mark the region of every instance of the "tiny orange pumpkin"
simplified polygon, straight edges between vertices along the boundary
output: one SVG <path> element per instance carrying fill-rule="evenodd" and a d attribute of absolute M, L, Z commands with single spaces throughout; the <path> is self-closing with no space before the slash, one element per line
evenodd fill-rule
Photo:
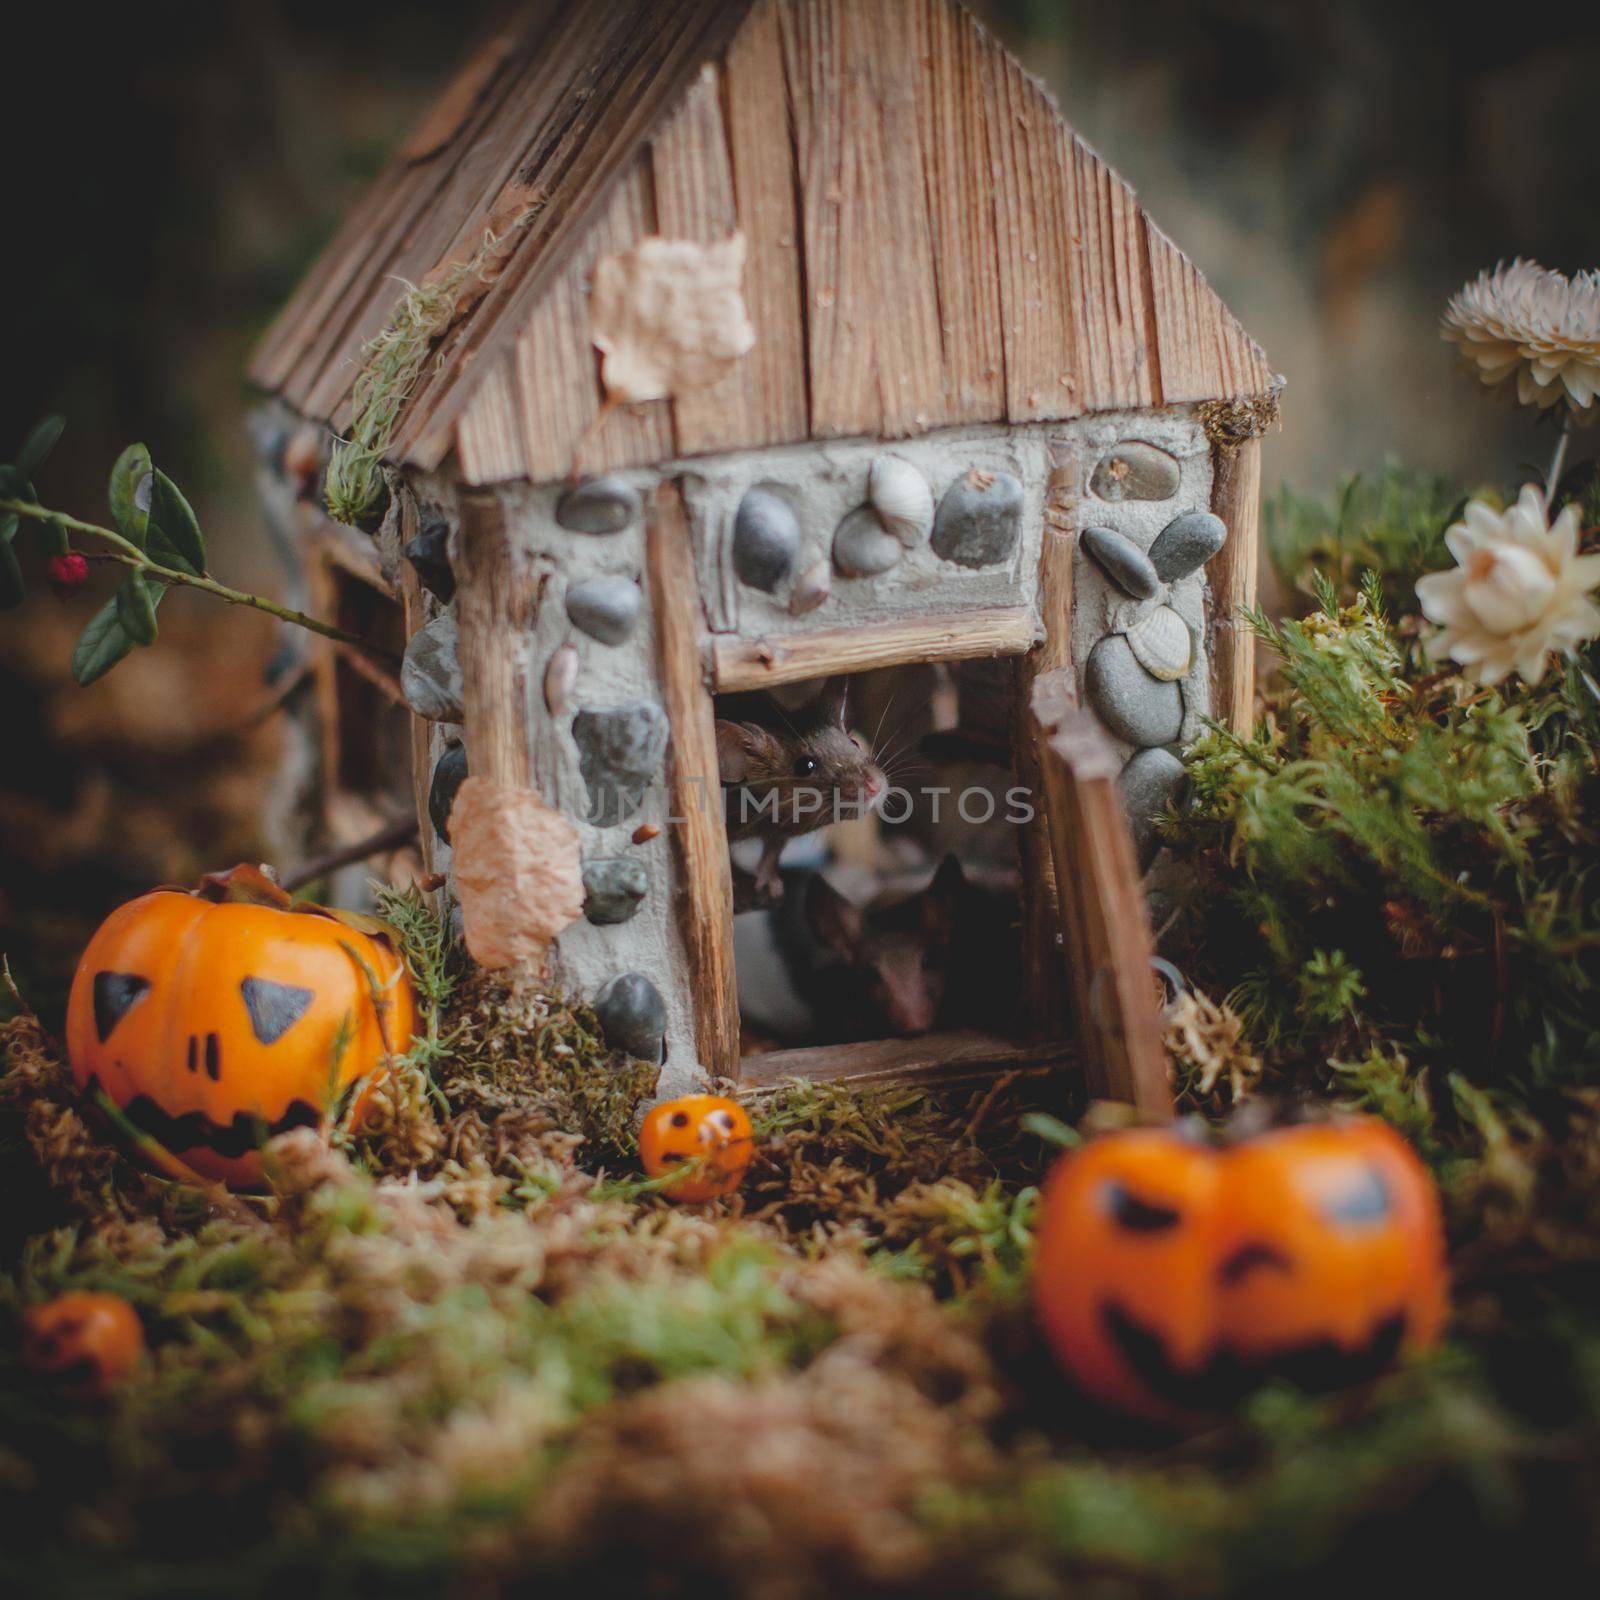
<path fill-rule="evenodd" d="M 1275 1375 L 1317 1390 L 1365 1380 L 1405 1353 L 1436 1342 L 1448 1308 L 1442 1222 L 1436 1187 L 1411 1148 L 1388 1126 L 1365 1117 L 1280 1128 L 1220 1149 L 1200 1144 L 1175 1131 L 1148 1129 L 1108 1135 L 1062 1157 L 1046 1184 L 1037 1239 L 1034 1294 L 1044 1331 L 1061 1362 L 1089 1394 L 1121 1410 L 1170 1423 L 1223 1411 L 1251 1387 Z"/>
<path fill-rule="evenodd" d="M 238 1187 L 260 1183 L 259 1147 L 267 1136 L 322 1120 L 349 1085 L 381 1068 L 388 1051 L 404 1052 L 415 1030 L 415 998 L 403 961 L 376 920 L 296 902 L 256 868 L 240 867 L 206 878 L 195 892 L 159 889 L 117 908 L 96 932 L 78 965 L 68 1002 L 66 1036 L 71 1069 L 80 1085 L 98 1084 L 133 1122 L 193 1169 Z M 364 1090 L 350 1114 L 360 1117 Z"/>
<path fill-rule="evenodd" d="M 84 1397 L 103 1396 L 122 1383 L 139 1366 L 145 1346 L 141 1321 L 130 1303 L 116 1294 L 78 1291 L 28 1309 L 21 1314 L 21 1359 L 27 1370 L 53 1381 L 64 1393 Z"/>
<path fill-rule="evenodd" d="M 727 1097 L 696 1094 L 657 1104 L 644 1118 L 639 1137 L 641 1160 L 647 1174 L 658 1178 L 682 1168 L 682 1176 L 662 1191 L 673 1201 L 695 1203 L 727 1195 L 739 1187 L 753 1154 L 753 1133 L 750 1119 L 742 1106 Z"/>

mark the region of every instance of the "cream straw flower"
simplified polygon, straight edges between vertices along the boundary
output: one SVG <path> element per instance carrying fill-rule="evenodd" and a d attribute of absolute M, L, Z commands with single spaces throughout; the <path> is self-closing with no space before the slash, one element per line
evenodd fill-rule
<path fill-rule="evenodd" d="M 1600 409 L 1600 271 L 1579 272 L 1570 280 L 1562 274 L 1521 258 L 1480 275 L 1450 300 L 1441 323 L 1442 335 L 1460 345 L 1463 355 L 1486 385 L 1513 384 L 1520 403 L 1548 409 L 1565 404 L 1574 420 L 1592 422 Z"/>
<path fill-rule="evenodd" d="M 1543 496 L 1533 485 L 1526 485 L 1514 505 L 1502 512 L 1479 500 L 1469 503 L 1463 519 L 1447 529 L 1446 544 L 1458 564 L 1454 570 L 1426 575 L 1415 584 L 1423 614 L 1440 629 L 1429 643 L 1433 653 L 1461 662 L 1467 675 L 1483 685 L 1495 685 L 1514 670 L 1530 685 L 1543 678 L 1549 656 L 1600 635 L 1600 610 L 1587 595 L 1600 583 L 1600 554 L 1577 554 L 1578 508 L 1569 503 L 1550 526 Z"/>

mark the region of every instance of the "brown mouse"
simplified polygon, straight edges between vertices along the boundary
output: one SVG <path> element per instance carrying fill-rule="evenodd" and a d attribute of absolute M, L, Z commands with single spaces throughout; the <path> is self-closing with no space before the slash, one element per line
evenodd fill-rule
<path fill-rule="evenodd" d="M 839 894 L 820 876 L 811 883 L 805 911 L 812 934 L 860 985 L 859 1007 L 868 1023 L 861 1036 L 875 1036 L 884 1029 L 901 1038 L 927 1032 L 940 1022 L 945 1009 L 960 906 L 967 886 L 957 858 L 946 856 L 925 889 L 910 895 L 892 896 L 860 908 Z M 851 1010 L 847 990 L 841 996 L 843 1011 Z"/>
<path fill-rule="evenodd" d="M 925 886 L 911 893 L 890 889 L 858 909 L 819 876 L 809 886 L 805 910 L 811 935 L 837 965 L 822 970 L 818 985 L 832 973 L 840 1023 L 851 1030 L 847 1037 L 911 1036 L 935 1029 L 984 1027 L 1003 1031 L 1014 1025 L 1018 998 L 1019 946 L 1017 886 L 971 882 L 956 857 L 947 854 Z"/>
<path fill-rule="evenodd" d="M 849 730 L 846 721 L 847 678 L 828 678 L 815 698 L 790 711 L 760 692 L 719 698 L 715 731 L 729 840 L 759 837 L 763 846 L 754 881 L 757 903 L 775 904 L 784 893 L 777 860 L 787 840 L 839 821 L 866 814 L 883 797 L 889 783 L 864 740 Z"/>

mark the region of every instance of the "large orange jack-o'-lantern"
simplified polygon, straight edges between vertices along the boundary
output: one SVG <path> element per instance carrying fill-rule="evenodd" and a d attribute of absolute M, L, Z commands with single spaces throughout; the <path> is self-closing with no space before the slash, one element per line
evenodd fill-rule
<path fill-rule="evenodd" d="M 206 878 L 196 892 L 160 889 L 120 907 L 99 927 L 79 963 L 69 998 L 66 1034 L 71 1067 L 79 1084 L 98 1083 L 134 1122 L 193 1169 L 238 1187 L 261 1182 L 259 1144 L 290 1127 L 317 1124 L 336 1106 L 349 1085 L 381 1068 L 388 1051 L 404 1052 L 415 1030 L 415 998 L 403 962 L 376 920 L 295 902 L 255 868 L 242 867 Z"/>
<path fill-rule="evenodd" d="M 1432 1181 L 1412 1150 L 1388 1126 L 1365 1118 L 1281 1128 L 1219 1150 L 1155 1128 L 1109 1135 L 1063 1157 L 1047 1182 L 1037 1240 L 1035 1299 L 1048 1338 L 1060 1360 L 1089 1393 L 1120 1410 L 1174 1422 L 1217 1413 L 1266 1378 L 1283 1377 L 1309 1388 L 1329 1388 L 1373 1377 L 1402 1352 L 1433 1344 L 1445 1317 L 1447 1297 L 1440 1205 Z"/>

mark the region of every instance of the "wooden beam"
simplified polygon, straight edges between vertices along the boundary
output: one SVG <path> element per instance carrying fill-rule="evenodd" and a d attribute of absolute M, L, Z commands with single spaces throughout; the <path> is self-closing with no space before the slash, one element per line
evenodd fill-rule
<path fill-rule="evenodd" d="M 1025 1044 L 1003 1036 L 964 1030 L 833 1046 L 787 1049 L 746 1056 L 741 1063 L 740 1080 L 746 1086 L 769 1087 L 791 1078 L 862 1083 L 887 1083 L 914 1080 L 958 1081 L 992 1077 L 1003 1071 L 1043 1072 L 1055 1069 L 1075 1054 L 1068 1043 Z"/>
<path fill-rule="evenodd" d="M 463 683 L 465 742 L 470 773 L 506 784 L 533 788 L 527 717 L 531 699 L 526 641 L 538 614 L 547 576 L 512 545 L 499 499 L 490 493 L 463 496 L 460 550 L 456 561 L 458 644 Z"/>
<path fill-rule="evenodd" d="M 918 662 L 1016 655 L 1030 648 L 1038 634 L 1033 612 L 1028 606 L 984 609 L 770 639 L 717 635 L 709 643 L 713 687 L 717 693 L 764 688 L 836 673 L 850 673 Z"/>
<path fill-rule="evenodd" d="M 1052 469 L 1046 495 L 1038 590 L 1043 639 L 1016 662 L 1013 697 L 1013 743 L 1018 781 L 1033 798 L 1034 818 L 1019 829 L 1018 840 L 1022 909 L 1023 992 L 1031 1025 L 1039 1037 L 1062 1037 L 1067 1030 L 1066 977 L 1060 939 L 1061 922 L 1048 818 L 1041 802 L 1042 777 L 1032 729 L 1032 687 L 1044 673 L 1070 671 L 1074 564 L 1078 533 L 1077 490 L 1080 466 L 1076 448 L 1069 444 L 1052 445 Z"/>
<path fill-rule="evenodd" d="M 1117 784 L 1120 763 L 1108 738 L 1090 713 L 1075 706 L 1071 682 L 1058 673 L 1041 676 L 1034 689 L 1035 738 L 1042 770 L 1078 1037 L 1090 1095 L 1131 1103 L 1150 1120 L 1171 1120 L 1173 1105 L 1151 961 L 1154 952 L 1132 837 Z"/>
<path fill-rule="evenodd" d="M 705 625 L 687 516 L 677 483 L 661 484 L 652 501 L 647 531 L 646 569 L 660 647 L 663 702 L 671 726 L 668 765 L 672 804 L 670 830 L 675 860 L 679 925 L 689 964 L 696 1044 L 700 1065 L 713 1075 L 739 1076 L 739 1017 L 732 937 L 733 889 L 716 750 L 713 703 L 704 681 L 699 645 Z"/>
<path fill-rule="evenodd" d="M 1248 735 L 1254 723 L 1255 636 L 1238 615 L 1241 607 L 1255 604 L 1258 560 L 1261 459 L 1261 439 L 1255 436 L 1236 445 L 1221 443 L 1214 446 L 1211 509 L 1228 526 L 1228 540 L 1206 567 L 1213 607 L 1212 682 L 1212 716 L 1240 735 Z"/>

